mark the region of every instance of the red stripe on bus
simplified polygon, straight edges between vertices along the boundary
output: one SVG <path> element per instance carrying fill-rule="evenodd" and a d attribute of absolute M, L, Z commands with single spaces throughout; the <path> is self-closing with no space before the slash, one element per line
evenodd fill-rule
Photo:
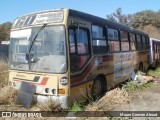
<path fill-rule="evenodd" d="M 49 78 L 47 77 L 45 77 L 41 80 L 43 81 L 39 84 L 42 85 L 46 85 L 47 82 Z"/>
<path fill-rule="evenodd" d="M 26 82 L 30 84 L 45 85 L 46 85 L 47 82 L 49 78 L 48 77 L 44 77 L 41 82 L 42 83 L 32 82 L 28 82 L 24 80 L 16 79 L 14 79 L 14 81 L 21 82 Z"/>

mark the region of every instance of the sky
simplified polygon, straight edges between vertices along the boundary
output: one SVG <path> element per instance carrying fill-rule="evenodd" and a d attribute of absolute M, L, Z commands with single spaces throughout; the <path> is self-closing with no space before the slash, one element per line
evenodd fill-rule
<path fill-rule="evenodd" d="M 44 10 L 48 10 L 56 8 L 68 8 L 77 10 L 81 11 L 98 16 L 104 18 L 106 18 L 106 15 L 111 14 L 116 11 L 117 8 L 121 7 L 124 14 L 135 13 L 144 10 L 152 10 L 156 11 L 160 10 L 160 0 L 1 0 L 0 3 L 0 24 L 7 22 L 13 22 L 14 19 L 20 16 L 30 13 Z"/>

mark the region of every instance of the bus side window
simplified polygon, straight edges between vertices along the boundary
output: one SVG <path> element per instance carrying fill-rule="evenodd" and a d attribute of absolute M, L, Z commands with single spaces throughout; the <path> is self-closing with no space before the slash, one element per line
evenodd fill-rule
<path fill-rule="evenodd" d="M 143 50 L 146 50 L 147 48 L 147 42 L 144 36 L 142 36 L 142 44 Z"/>
<path fill-rule="evenodd" d="M 147 44 L 147 50 L 149 50 L 150 49 L 149 38 L 147 37 L 145 37 Z"/>
<path fill-rule="evenodd" d="M 137 35 L 137 50 L 141 51 L 142 49 L 142 45 L 141 36 L 139 35 Z"/>
<path fill-rule="evenodd" d="M 110 28 L 107 29 L 108 39 L 109 51 L 112 52 L 119 52 L 120 51 L 120 47 L 119 36 L 118 30 Z"/>
<path fill-rule="evenodd" d="M 92 25 L 92 34 L 93 46 L 93 50 L 94 54 L 103 54 L 107 53 L 107 45 L 106 36 L 106 32 L 105 34 L 106 29 L 100 26 L 94 25 Z"/>
<path fill-rule="evenodd" d="M 120 31 L 121 41 L 121 51 L 129 51 L 129 44 L 128 37 L 128 33 L 124 31 Z"/>
<path fill-rule="evenodd" d="M 129 33 L 130 39 L 130 50 L 132 51 L 136 50 L 136 38 L 135 34 L 131 33 Z"/>

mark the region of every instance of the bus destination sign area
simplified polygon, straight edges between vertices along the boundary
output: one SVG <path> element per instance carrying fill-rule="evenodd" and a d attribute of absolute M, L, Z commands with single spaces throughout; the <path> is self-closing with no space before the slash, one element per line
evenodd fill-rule
<path fill-rule="evenodd" d="M 48 12 L 36 14 L 34 14 L 22 17 L 19 18 L 14 21 L 12 28 L 16 28 L 29 26 L 34 25 L 43 24 L 53 22 L 61 22 L 63 21 L 64 13 L 63 11 L 58 11 L 54 12 L 54 11 L 52 12 Z"/>

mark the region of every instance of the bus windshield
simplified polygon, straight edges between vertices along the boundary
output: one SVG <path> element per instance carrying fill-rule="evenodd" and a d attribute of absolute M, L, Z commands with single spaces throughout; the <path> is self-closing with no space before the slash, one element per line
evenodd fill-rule
<path fill-rule="evenodd" d="M 64 26 L 46 26 L 45 28 L 40 31 L 41 27 L 37 27 L 29 29 L 22 30 L 16 31 L 12 31 L 11 34 L 9 58 L 9 65 L 11 69 L 25 70 L 32 71 L 43 72 L 58 73 L 62 73 L 66 72 L 67 68 L 66 57 L 66 51 L 65 34 L 65 30 Z M 27 54 L 30 48 L 31 44 L 33 44 L 29 54 L 30 54 L 30 58 L 27 58 Z M 35 39 L 33 43 L 32 42 L 36 35 L 37 35 L 36 39 Z M 39 31 L 38 35 L 37 34 L 38 30 Z"/>

